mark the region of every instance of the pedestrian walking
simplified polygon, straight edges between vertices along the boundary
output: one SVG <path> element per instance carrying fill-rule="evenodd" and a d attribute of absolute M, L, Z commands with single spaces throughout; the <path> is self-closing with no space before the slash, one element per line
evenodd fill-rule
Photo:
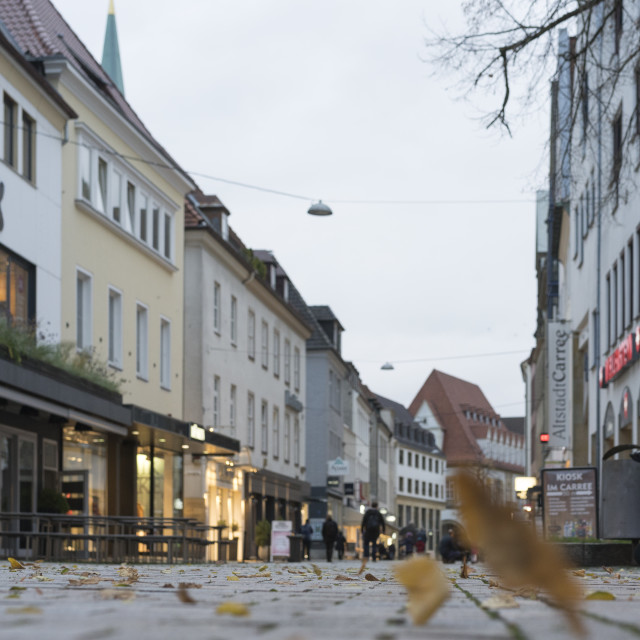
<path fill-rule="evenodd" d="M 462 560 L 466 557 L 468 560 L 470 554 L 461 548 L 456 539 L 455 533 L 453 529 L 448 529 L 447 534 L 442 537 L 439 546 L 439 550 L 443 563 L 453 563 L 458 560 Z"/>
<path fill-rule="evenodd" d="M 331 515 L 328 514 L 322 528 L 322 535 L 326 548 L 326 554 L 327 562 L 331 562 L 335 543 L 338 535 L 338 527 L 335 521 L 333 520 Z"/>
<path fill-rule="evenodd" d="M 341 529 L 340 531 L 339 529 L 335 544 L 335 548 L 337 552 L 339 560 L 342 560 L 344 555 L 346 539 Z"/>
<path fill-rule="evenodd" d="M 302 544 L 302 559 L 310 560 L 310 550 L 313 532 L 313 528 L 310 524 L 310 520 L 308 518 L 305 523 L 301 528 L 301 533 L 303 537 Z"/>
<path fill-rule="evenodd" d="M 379 510 L 377 501 L 373 501 L 371 506 L 365 513 L 362 520 L 361 527 L 364 543 L 364 558 L 367 559 L 371 556 L 374 562 L 376 561 L 377 547 L 377 540 L 381 532 L 385 533 L 385 522 L 383 517 Z"/>

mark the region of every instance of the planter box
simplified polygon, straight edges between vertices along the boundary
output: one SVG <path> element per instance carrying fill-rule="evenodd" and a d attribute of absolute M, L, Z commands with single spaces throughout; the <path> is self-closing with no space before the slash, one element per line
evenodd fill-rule
<path fill-rule="evenodd" d="M 610 567 L 623 566 L 631 566 L 635 564 L 633 557 L 633 548 L 631 543 L 557 543 L 571 564 L 577 567 L 595 567 L 606 566 Z"/>

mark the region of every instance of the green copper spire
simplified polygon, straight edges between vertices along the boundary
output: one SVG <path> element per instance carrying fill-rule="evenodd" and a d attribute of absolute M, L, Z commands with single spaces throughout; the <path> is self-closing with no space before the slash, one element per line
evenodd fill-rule
<path fill-rule="evenodd" d="M 118 40 L 115 17 L 114 0 L 110 0 L 109 10 L 106 29 L 102 60 L 102 66 L 112 80 L 114 84 L 124 96 L 124 86 L 120 58 Z"/>

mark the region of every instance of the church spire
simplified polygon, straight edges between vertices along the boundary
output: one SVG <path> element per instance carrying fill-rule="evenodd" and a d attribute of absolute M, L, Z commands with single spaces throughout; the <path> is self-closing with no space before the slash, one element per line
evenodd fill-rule
<path fill-rule="evenodd" d="M 115 17 L 114 0 L 110 0 L 104 44 L 102 60 L 102 66 L 112 80 L 114 84 L 124 96 L 124 87 L 119 50 L 118 40 Z"/>

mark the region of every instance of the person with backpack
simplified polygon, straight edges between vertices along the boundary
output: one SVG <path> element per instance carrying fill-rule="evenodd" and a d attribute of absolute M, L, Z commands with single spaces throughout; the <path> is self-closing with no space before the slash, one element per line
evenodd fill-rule
<path fill-rule="evenodd" d="M 383 517 L 379 510 L 377 501 L 373 501 L 371 506 L 365 513 L 362 520 L 361 527 L 364 543 L 364 558 L 367 559 L 371 556 L 374 562 L 376 561 L 377 547 L 377 540 L 381 532 L 385 533 L 385 522 Z"/>
<path fill-rule="evenodd" d="M 338 535 L 338 527 L 335 521 L 333 520 L 331 515 L 327 515 L 325 522 L 323 523 L 322 532 L 323 541 L 325 541 L 327 562 L 331 562 L 335 543 Z"/>

